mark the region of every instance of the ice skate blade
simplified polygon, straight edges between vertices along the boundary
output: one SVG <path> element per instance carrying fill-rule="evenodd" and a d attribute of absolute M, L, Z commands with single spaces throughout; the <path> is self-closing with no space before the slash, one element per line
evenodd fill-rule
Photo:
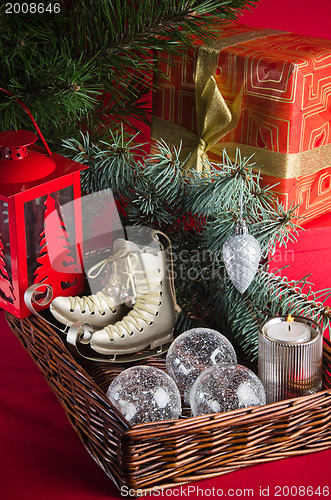
<path fill-rule="evenodd" d="M 115 363 L 119 364 L 124 363 L 130 363 L 156 356 L 158 356 L 168 351 L 171 344 L 171 342 L 166 343 L 159 346 L 153 349 L 148 349 L 134 353 L 128 354 L 115 354 L 105 355 L 97 353 L 93 350 L 92 350 L 90 346 L 82 345 L 78 335 L 76 338 L 75 345 L 76 350 L 80 356 L 87 360 L 96 362 L 105 363 Z"/>
<path fill-rule="evenodd" d="M 92 361 L 110 363 L 127 363 L 160 355 L 165 352 L 167 352 L 173 340 L 173 330 L 169 333 L 145 346 L 141 347 L 139 351 L 132 349 L 126 353 L 106 352 L 102 352 L 95 349 L 91 346 L 91 342 L 93 335 L 93 329 L 89 323 L 76 322 L 69 329 L 67 333 L 67 342 L 74 346 L 79 355 L 85 359 Z"/>
<path fill-rule="evenodd" d="M 93 337 L 91 341 L 90 346 L 94 353 L 102 355 L 108 357 L 114 357 L 122 356 L 126 357 L 127 355 L 134 354 L 138 352 L 143 351 L 148 349 L 150 353 L 158 348 L 162 353 L 162 345 L 172 342 L 173 338 L 173 329 L 170 333 L 166 334 L 162 337 L 146 343 L 139 346 L 133 347 L 126 347 L 125 350 L 121 350 L 112 343 L 111 342 L 105 347 L 98 345 L 93 345 Z"/>

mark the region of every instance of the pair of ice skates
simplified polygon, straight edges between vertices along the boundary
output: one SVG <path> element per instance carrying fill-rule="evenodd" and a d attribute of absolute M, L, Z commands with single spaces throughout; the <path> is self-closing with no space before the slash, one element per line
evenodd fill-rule
<path fill-rule="evenodd" d="M 162 352 L 162 347 L 172 341 L 175 316 L 177 306 L 174 289 L 171 260 L 168 263 L 167 254 L 168 250 L 162 249 L 157 237 L 151 246 L 140 247 L 131 241 L 118 239 L 114 242 L 113 253 L 110 257 L 99 262 L 88 270 L 88 277 L 92 280 L 104 274 L 106 278 L 106 283 L 102 290 L 92 295 L 80 297 L 56 297 L 50 305 L 50 310 L 55 318 L 62 323 L 74 328 L 78 324 L 88 323 L 93 329 L 89 342 L 90 347 L 95 351 L 101 354 L 120 358 L 124 355 L 137 352 L 143 349 L 148 348 Z"/>

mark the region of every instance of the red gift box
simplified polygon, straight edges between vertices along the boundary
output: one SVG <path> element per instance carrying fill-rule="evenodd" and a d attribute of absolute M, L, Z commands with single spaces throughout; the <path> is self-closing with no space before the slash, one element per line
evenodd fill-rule
<path fill-rule="evenodd" d="M 220 26 L 218 39 L 211 48 L 196 40 L 196 48 L 185 61 L 169 59 L 163 53 L 159 58 L 159 66 L 166 76 L 155 78 L 156 90 L 153 101 L 152 139 L 162 139 L 178 147 L 182 139 L 184 156 L 192 151 L 190 166 L 197 163 L 201 168 L 206 152 L 212 161 L 219 162 L 224 147 L 232 158 L 238 146 L 245 157 L 255 153 L 254 159 L 263 174 L 263 184 L 277 185 L 274 189 L 287 210 L 292 202 L 299 207 L 296 213 L 307 221 L 331 210 L 331 135 L 330 131 L 331 115 L 331 41 L 272 30 L 267 30 L 233 23 Z"/>

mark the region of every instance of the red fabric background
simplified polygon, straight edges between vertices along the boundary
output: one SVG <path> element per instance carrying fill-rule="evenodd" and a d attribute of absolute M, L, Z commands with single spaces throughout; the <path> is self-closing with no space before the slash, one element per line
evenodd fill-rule
<path fill-rule="evenodd" d="M 120 497 L 117 490 L 84 449 L 76 434 L 67 421 L 65 414 L 37 368 L 4 322 L 3 312 L 0 312 L 0 332 L 3 348 L 0 367 L 0 498 L 7 500 L 100 500 Z M 330 467 L 331 450 L 253 466 L 216 478 L 193 484 L 202 489 L 220 488 L 230 496 L 229 488 L 242 490 L 234 497 L 246 497 L 244 489 L 253 488 L 254 498 L 261 497 L 260 488 L 269 488 L 269 498 L 275 498 L 275 486 L 311 486 L 316 487 L 330 486 Z M 330 38 L 330 0 L 261 0 L 260 5 L 250 13 L 245 14 L 241 21 L 250 24 L 263 27 L 288 30 L 309 35 Z M 330 256 L 331 238 L 331 216 L 327 215 L 309 224 L 296 245 L 290 246 L 287 253 L 281 252 L 276 255 L 275 267 L 281 267 L 284 263 L 291 266 L 283 273 L 292 278 L 299 278 L 311 272 L 311 279 L 319 290 L 331 286 Z M 204 495 L 200 490 L 198 497 L 206 497 L 212 494 L 206 490 Z M 276 498 L 286 498 L 285 490 Z M 314 494 L 310 498 L 323 498 L 323 495 Z M 195 498 L 198 494 L 191 491 L 190 498 Z"/>

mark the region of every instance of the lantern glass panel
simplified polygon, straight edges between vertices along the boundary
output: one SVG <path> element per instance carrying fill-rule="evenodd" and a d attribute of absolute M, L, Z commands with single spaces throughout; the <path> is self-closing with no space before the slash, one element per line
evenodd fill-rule
<path fill-rule="evenodd" d="M 14 303 L 15 298 L 12 283 L 12 271 L 11 262 L 10 245 L 9 230 L 8 207 L 8 203 L 0 199 L 0 297 L 6 301 Z"/>
<path fill-rule="evenodd" d="M 69 223 L 73 231 L 71 235 L 71 247 L 69 244 L 69 240 L 66 228 L 67 222 L 64 218 L 63 213 L 63 206 L 73 200 L 73 187 L 69 186 L 65 188 L 27 202 L 24 205 L 26 236 L 28 281 L 29 286 L 34 283 L 40 283 L 49 280 L 55 271 L 52 266 L 52 262 L 49 256 L 56 254 L 58 257 L 56 272 L 64 273 L 73 275 L 79 272 L 77 267 L 75 251 L 75 244 L 72 240 L 74 234 L 74 214 L 71 214 Z M 72 285 L 75 280 L 75 276 L 68 276 L 68 281 L 62 279 L 60 285 L 63 290 Z M 51 223 L 51 227 L 46 226 Z M 52 213 L 52 217 L 48 216 Z"/>

